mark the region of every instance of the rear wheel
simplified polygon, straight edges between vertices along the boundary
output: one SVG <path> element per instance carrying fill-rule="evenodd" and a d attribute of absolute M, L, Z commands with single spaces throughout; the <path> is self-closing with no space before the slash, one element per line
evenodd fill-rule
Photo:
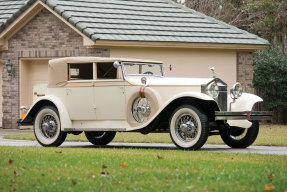
<path fill-rule="evenodd" d="M 90 142 L 95 145 L 106 145 L 111 142 L 114 138 L 116 134 L 116 132 L 85 132 L 86 137 L 89 141 Z"/>
<path fill-rule="evenodd" d="M 178 147 L 182 149 L 196 150 L 201 148 L 205 143 L 208 137 L 209 133 L 209 125 L 208 120 L 205 114 L 201 113 L 197 108 L 189 105 L 183 105 L 176 109 L 171 117 L 170 122 L 170 136 L 174 144 Z"/>
<path fill-rule="evenodd" d="M 258 121 L 250 121 L 252 122 L 252 126 L 251 127 L 247 129 L 236 127 L 231 127 L 230 130 L 227 130 L 221 133 L 221 137 L 225 144 L 231 147 L 232 148 L 246 148 L 249 146 L 253 144 L 257 137 L 259 132 L 259 125 Z"/>
<path fill-rule="evenodd" d="M 42 146 L 49 147 L 56 147 L 61 145 L 64 141 L 66 139 L 67 133 L 61 131 L 61 125 L 59 116 L 58 112 L 56 108 L 52 106 L 43 106 L 39 111 L 36 116 L 34 123 L 34 133 L 37 140 Z"/>

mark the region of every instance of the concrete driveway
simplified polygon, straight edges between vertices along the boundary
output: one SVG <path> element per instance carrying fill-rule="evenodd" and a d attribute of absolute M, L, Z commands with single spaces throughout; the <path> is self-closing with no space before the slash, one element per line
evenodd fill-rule
<path fill-rule="evenodd" d="M 98 146 L 96 147 L 88 142 L 65 142 L 59 147 L 68 148 L 140 148 L 151 149 L 174 150 L 178 150 L 175 145 L 171 144 L 153 143 L 111 143 L 106 146 Z M 217 152 L 238 153 L 253 153 L 264 154 L 283 155 L 287 155 L 287 147 L 281 147 L 259 146 L 251 146 L 245 149 L 232 149 L 225 145 L 215 145 L 207 144 L 202 147 L 201 151 Z M 0 132 L 0 146 L 29 146 L 42 147 L 35 141 L 13 140 L 3 139 L 4 135 L 11 134 L 15 133 L 15 132 L 19 133 L 19 130 L 11 130 L 7 131 L 2 129 Z"/>

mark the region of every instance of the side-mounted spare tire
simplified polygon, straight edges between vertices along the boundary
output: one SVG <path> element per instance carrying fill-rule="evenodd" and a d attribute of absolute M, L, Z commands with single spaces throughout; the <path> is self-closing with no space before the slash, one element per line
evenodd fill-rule
<path fill-rule="evenodd" d="M 129 96 L 126 108 L 126 117 L 128 122 L 131 127 L 136 127 L 141 125 L 149 121 L 155 114 L 160 108 L 162 105 L 162 100 L 158 92 L 152 88 L 143 86 L 141 87 L 136 87 Z"/>

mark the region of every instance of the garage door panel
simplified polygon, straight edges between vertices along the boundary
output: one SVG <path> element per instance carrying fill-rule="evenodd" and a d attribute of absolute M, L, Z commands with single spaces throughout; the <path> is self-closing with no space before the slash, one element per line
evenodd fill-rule
<path fill-rule="evenodd" d="M 41 86 L 45 86 L 48 82 L 48 59 L 44 59 L 46 60 L 29 60 L 21 61 L 20 86 L 20 105 L 23 106 L 31 106 L 35 97 L 34 92 L 37 92 L 37 90 L 42 90 Z"/>

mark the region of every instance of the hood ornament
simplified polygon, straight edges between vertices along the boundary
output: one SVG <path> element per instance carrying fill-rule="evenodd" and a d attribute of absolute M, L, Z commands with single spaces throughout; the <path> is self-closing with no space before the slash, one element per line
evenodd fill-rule
<path fill-rule="evenodd" d="M 213 79 L 214 78 L 216 78 L 215 71 L 215 67 L 209 67 L 209 68 L 212 72 Z"/>

